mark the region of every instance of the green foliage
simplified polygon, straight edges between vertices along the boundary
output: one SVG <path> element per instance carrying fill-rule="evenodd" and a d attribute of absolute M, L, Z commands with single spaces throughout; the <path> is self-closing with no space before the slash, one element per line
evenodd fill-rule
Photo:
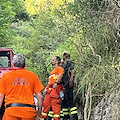
<path fill-rule="evenodd" d="M 19 53 L 25 54 L 27 58 L 27 68 L 32 71 L 33 71 L 40 77 L 41 81 L 46 84 L 48 81 L 48 77 L 50 73 L 47 72 L 47 68 L 50 62 L 51 61 L 47 61 L 50 55 L 50 51 L 47 51 L 49 46 L 46 45 L 50 43 L 46 41 L 45 42 L 46 33 L 42 34 L 43 33 L 42 28 L 44 31 L 44 26 L 43 28 L 41 23 L 40 25 L 42 26 L 38 26 L 34 27 L 35 23 L 34 24 L 35 20 L 34 22 L 32 19 L 30 23 L 24 21 L 20 21 L 16 23 L 12 23 L 11 27 L 14 34 L 17 34 L 17 36 L 14 36 L 12 40 L 13 45 L 12 46 L 16 54 Z M 40 33 L 40 29 L 41 31 L 41 36 Z M 41 29 L 38 28 L 40 27 Z"/>
<path fill-rule="evenodd" d="M 59 10 L 58 14 L 59 18 L 59 23 L 60 23 L 65 27 L 59 28 L 59 32 L 61 33 L 65 32 L 65 37 L 64 34 L 60 35 L 66 38 L 66 41 L 64 38 L 64 43 L 61 43 L 58 47 L 56 51 L 57 53 L 61 53 L 63 51 L 69 51 L 74 62 L 76 66 L 76 73 L 77 71 L 76 77 L 77 87 L 75 88 L 76 94 L 76 98 L 82 101 L 83 105 L 83 107 L 85 103 L 87 98 L 86 97 L 87 91 L 89 87 L 89 83 L 91 85 L 91 89 L 92 103 L 92 107 L 96 105 L 104 95 L 105 92 L 111 92 L 116 89 L 118 88 L 119 81 L 118 72 L 114 66 L 118 65 L 119 58 L 118 53 L 119 55 L 119 40 L 115 38 L 116 35 L 114 27 L 106 23 L 103 19 L 104 14 L 100 14 L 103 9 L 105 10 L 106 6 L 102 9 L 100 5 L 104 5 L 100 1 L 98 5 L 95 0 L 93 5 L 90 0 L 84 1 L 84 0 L 82 1 L 75 1 L 72 5 L 72 3 L 67 7 L 69 8 L 63 10 Z M 62 18 L 59 13 L 64 13 L 66 14 L 62 14 Z M 95 8 L 95 4 L 100 6 L 98 6 Z M 57 15 L 57 11 L 56 14 L 54 15 Z"/>
<path fill-rule="evenodd" d="M 77 92 L 77 96 L 78 94 L 82 95 L 83 101 L 84 103 L 85 101 L 85 90 L 86 92 L 88 88 L 88 84 L 91 83 L 92 89 L 92 96 L 95 97 L 101 97 L 101 95 L 104 96 L 105 92 L 110 92 L 112 93 L 118 86 L 119 81 L 117 73 L 114 67 L 106 65 L 100 65 L 102 66 L 96 65 L 91 68 L 87 69 L 88 68 L 84 69 L 81 69 L 81 73 L 78 73 L 76 78 L 78 86 Z M 100 102 L 98 101 L 94 101 L 98 103 Z M 82 65 L 81 67 L 83 68 Z"/>
<path fill-rule="evenodd" d="M 20 20 L 25 21 L 29 21 L 30 20 L 29 13 L 26 11 L 25 2 L 21 0 L 15 0 L 13 4 L 13 5 L 16 9 L 15 10 L 16 13 L 14 22 L 18 22 Z M 18 10 L 18 8 L 19 8 L 19 9 Z"/>
<path fill-rule="evenodd" d="M 57 9 L 57 7 L 54 11 L 41 12 L 35 16 L 27 17 L 30 19 L 17 18 L 17 23 L 15 20 L 11 26 L 12 33 L 10 39 L 12 38 L 12 47 L 16 53 L 22 53 L 26 55 L 27 59 L 27 68 L 35 72 L 40 78 L 45 86 L 48 81 L 48 77 L 50 73 L 53 68 L 50 63 L 51 59 L 58 54 L 62 59 L 62 55 L 64 51 L 69 51 L 71 54 L 71 58 L 75 64 L 76 72 L 76 81 L 77 85 L 75 88 L 76 97 L 79 105 L 80 100 L 84 107 L 86 100 L 86 95 L 89 88 L 91 86 L 92 106 L 93 108 L 103 96 L 106 91 L 111 92 L 117 88 L 119 84 L 119 80 L 118 76 L 119 68 L 115 66 L 119 66 L 119 38 L 117 35 L 116 30 L 112 21 L 111 14 L 106 16 L 108 1 L 107 3 L 99 0 L 76 0 L 72 3 L 71 3 L 66 7 L 62 6 Z M 6 33 L 6 29 L 12 22 L 2 19 L 0 19 L 3 23 L 7 23 L 6 27 L 2 27 L 2 31 Z M 22 13 L 26 13 L 23 5 L 20 9 L 16 11 L 17 15 L 21 15 Z M 14 14 L 9 14 L 6 12 L 11 19 L 10 15 L 14 18 Z M 0 25 L 1 28 L 1 22 Z"/>
<path fill-rule="evenodd" d="M 0 0 L 0 42 L 1 40 L 0 46 L 4 46 L 8 43 L 5 42 L 9 42 L 9 34 L 10 34 L 8 26 L 9 26 L 11 22 L 14 18 L 15 13 L 14 10 L 13 6 L 12 5 L 11 1 L 6 0 L 2 0 L 1 2 Z"/>
<path fill-rule="evenodd" d="M 35 44 L 38 49 L 42 47 L 42 48 L 46 50 L 46 49 L 51 50 L 55 48 L 55 44 L 52 42 L 54 42 L 54 38 L 52 36 L 50 32 L 54 26 L 53 20 L 50 13 L 41 13 L 37 19 L 33 19 L 32 25 L 34 26 L 35 31 L 32 32 L 31 36 L 33 39 L 33 41 L 38 40 L 36 44 Z"/>
<path fill-rule="evenodd" d="M 20 14 L 20 13 L 22 10 L 22 4 L 21 0 L 8 0 L 10 1 L 6 0 L 1 0 L 0 3 L 0 41 L 1 41 L 0 45 L 1 47 L 6 46 L 10 46 L 11 44 L 11 40 L 13 35 L 11 29 L 9 29 L 9 28 L 11 24 L 13 20 L 14 22 L 15 16 L 16 14 Z"/>

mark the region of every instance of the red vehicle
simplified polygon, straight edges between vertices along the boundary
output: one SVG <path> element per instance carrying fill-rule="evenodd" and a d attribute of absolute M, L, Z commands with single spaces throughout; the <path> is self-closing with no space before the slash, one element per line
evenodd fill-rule
<path fill-rule="evenodd" d="M 11 48 L 0 48 L 0 80 L 4 73 L 5 74 L 7 72 L 8 72 L 13 69 L 12 62 L 12 58 L 14 54 L 13 53 L 13 49 Z M 5 108 L 4 105 L 4 101 L 0 110 L 0 120 L 2 120 L 2 117 L 4 113 Z"/>

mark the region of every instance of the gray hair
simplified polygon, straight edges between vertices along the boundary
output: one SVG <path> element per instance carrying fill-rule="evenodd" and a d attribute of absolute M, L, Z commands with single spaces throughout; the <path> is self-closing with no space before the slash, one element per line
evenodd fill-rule
<path fill-rule="evenodd" d="M 18 55 L 14 55 L 13 58 L 13 64 L 15 67 L 24 68 L 26 63 L 24 62 L 26 62 L 26 58 L 25 55 L 21 54 L 16 54 Z"/>

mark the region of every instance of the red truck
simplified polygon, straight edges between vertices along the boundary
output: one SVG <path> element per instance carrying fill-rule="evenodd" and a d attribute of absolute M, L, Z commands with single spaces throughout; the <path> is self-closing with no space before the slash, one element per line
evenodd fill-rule
<path fill-rule="evenodd" d="M 4 73 L 5 74 L 7 72 L 8 72 L 13 69 L 12 62 L 12 58 L 14 54 L 13 53 L 13 49 L 11 48 L 0 48 L 0 80 Z M 2 120 L 2 117 L 4 113 L 5 109 L 4 104 L 4 100 L 1 108 L 0 111 L 0 120 Z"/>

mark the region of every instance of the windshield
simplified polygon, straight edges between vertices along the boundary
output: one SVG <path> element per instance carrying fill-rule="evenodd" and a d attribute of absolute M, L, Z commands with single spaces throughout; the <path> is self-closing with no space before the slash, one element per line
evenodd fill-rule
<path fill-rule="evenodd" d="M 0 68 L 3 67 L 11 67 L 10 56 L 10 52 L 8 51 L 0 51 Z"/>

